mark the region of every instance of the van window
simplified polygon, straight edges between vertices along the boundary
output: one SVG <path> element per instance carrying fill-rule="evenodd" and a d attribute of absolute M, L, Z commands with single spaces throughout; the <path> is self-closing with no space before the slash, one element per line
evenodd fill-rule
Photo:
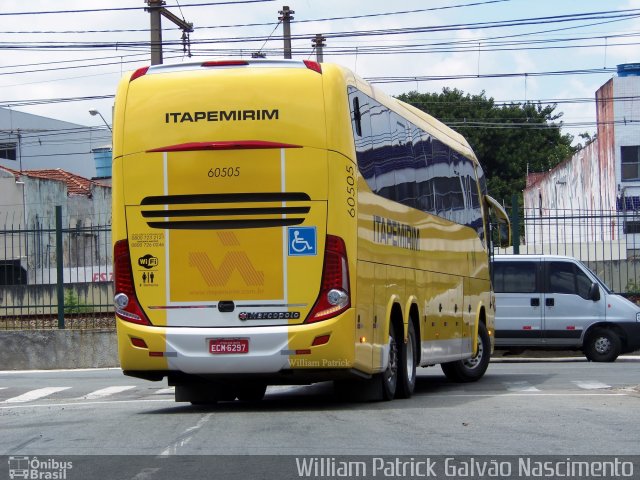
<path fill-rule="evenodd" d="M 536 293 L 536 262 L 526 262 L 522 261 L 506 262 L 494 262 L 494 291 L 497 293 Z"/>
<path fill-rule="evenodd" d="M 579 268 L 575 264 L 567 262 L 547 262 L 547 286 L 548 293 L 574 294 L 586 299 L 589 299 L 589 291 L 593 281 Z"/>

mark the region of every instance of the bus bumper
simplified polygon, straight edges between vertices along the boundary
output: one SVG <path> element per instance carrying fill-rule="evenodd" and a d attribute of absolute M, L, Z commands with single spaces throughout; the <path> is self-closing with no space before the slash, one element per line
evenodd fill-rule
<path fill-rule="evenodd" d="M 193 327 L 160 327 L 140 325 L 117 319 L 119 355 L 122 369 L 127 372 L 154 371 L 154 378 L 164 371 L 211 376 L 235 374 L 270 374 L 284 371 L 313 370 L 347 370 L 354 367 L 355 331 L 353 308 L 332 319 L 310 324 L 255 327 L 228 327 L 215 328 Z M 239 340 L 248 347 L 245 353 L 212 353 L 211 345 L 221 341 Z"/>

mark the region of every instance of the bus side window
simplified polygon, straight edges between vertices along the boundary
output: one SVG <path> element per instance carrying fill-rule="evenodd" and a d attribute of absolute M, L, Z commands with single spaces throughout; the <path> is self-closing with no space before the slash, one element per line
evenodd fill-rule
<path fill-rule="evenodd" d="M 361 137 L 362 135 L 362 126 L 361 117 L 359 97 L 355 96 L 353 98 L 353 115 L 355 130 L 356 134 Z"/>
<path fill-rule="evenodd" d="M 421 132 L 421 138 L 415 148 L 417 153 L 416 158 L 416 173 L 417 193 L 418 197 L 417 202 L 417 208 L 428 213 L 435 213 L 434 186 L 433 177 L 434 173 L 434 169 L 432 149 L 432 138 L 425 132 Z"/>
<path fill-rule="evenodd" d="M 354 87 L 349 87 L 348 92 L 354 143 L 358 168 L 370 188 L 375 191 L 375 168 L 374 170 L 375 156 L 372 147 L 371 120 L 370 116 L 371 100 L 365 95 L 361 93 Z"/>
<path fill-rule="evenodd" d="M 372 142 L 374 159 L 373 159 L 375 174 L 375 187 L 374 192 L 386 198 L 393 200 L 395 189 L 393 185 L 394 178 L 393 167 L 388 161 L 392 156 L 390 121 L 390 112 L 386 107 L 378 103 L 372 105 L 370 117 L 371 121 Z"/>
<path fill-rule="evenodd" d="M 388 160 L 390 167 L 393 171 L 395 191 L 392 195 L 394 200 L 407 206 L 415 208 L 416 204 L 416 173 L 414 167 L 414 155 L 410 127 L 407 121 L 394 112 L 390 112 L 391 128 L 391 156 Z"/>

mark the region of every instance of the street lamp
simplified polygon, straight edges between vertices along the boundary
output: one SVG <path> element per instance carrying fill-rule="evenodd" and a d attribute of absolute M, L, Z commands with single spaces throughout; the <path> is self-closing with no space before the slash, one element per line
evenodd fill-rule
<path fill-rule="evenodd" d="M 110 126 L 106 121 L 100 112 L 96 109 L 90 109 L 89 111 L 90 115 L 94 116 L 99 115 L 102 120 L 110 131 L 112 131 L 111 127 Z"/>

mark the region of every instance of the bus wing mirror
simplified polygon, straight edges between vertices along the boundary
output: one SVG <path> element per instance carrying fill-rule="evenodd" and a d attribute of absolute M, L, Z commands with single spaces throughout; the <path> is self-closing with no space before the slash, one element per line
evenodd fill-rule
<path fill-rule="evenodd" d="M 497 219 L 498 228 L 499 246 L 504 248 L 511 246 L 511 229 L 510 220 L 507 213 L 497 200 L 486 194 L 484 198 L 491 217 Z"/>
<path fill-rule="evenodd" d="M 600 300 L 600 290 L 597 283 L 593 282 L 591 286 L 589 292 L 589 298 L 593 301 L 595 302 Z"/>

